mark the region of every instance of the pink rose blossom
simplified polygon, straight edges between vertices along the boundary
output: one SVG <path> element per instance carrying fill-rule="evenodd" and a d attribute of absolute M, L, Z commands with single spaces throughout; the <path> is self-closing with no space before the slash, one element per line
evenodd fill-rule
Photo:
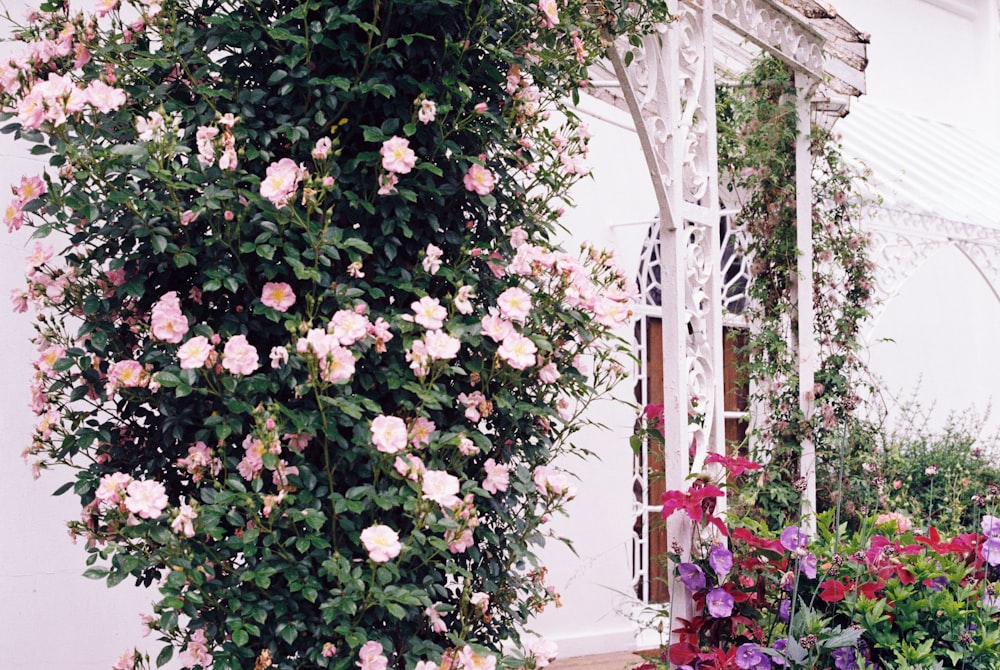
<path fill-rule="evenodd" d="M 94 108 L 103 113 L 107 113 L 117 109 L 126 103 L 126 95 L 124 91 L 110 86 L 98 79 L 90 81 L 84 92 L 86 101 Z"/>
<path fill-rule="evenodd" d="M 306 174 L 306 170 L 289 158 L 284 158 L 268 166 L 265 179 L 261 182 L 259 190 L 261 196 L 273 203 L 279 209 L 283 208 L 292 200 L 301 180 Z"/>
<path fill-rule="evenodd" d="M 413 481 L 419 481 L 426 470 L 424 463 L 418 456 L 408 453 L 405 457 L 397 456 L 394 463 L 394 468 L 401 476 Z"/>
<path fill-rule="evenodd" d="M 528 293 L 519 287 L 512 287 L 501 293 L 497 300 L 497 304 L 503 317 L 513 321 L 523 322 L 530 313 L 532 302 Z"/>
<path fill-rule="evenodd" d="M 379 189 L 377 190 L 378 195 L 390 195 L 395 192 L 398 181 L 398 176 L 393 173 L 379 175 L 378 180 Z"/>
<path fill-rule="evenodd" d="M 539 380 L 544 383 L 549 384 L 555 383 L 561 376 L 556 365 L 551 362 L 549 362 L 539 370 Z"/>
<path fill-rule="evenodd" d="M 378 451 L 385 453 L 396 453 L 406 448 L 408 437 L 406 424 L 401 418 L 393 416 L 379 415 L 371 422 L 372 441 Z"/>
<path fill-rule="evenodd" d="M 472 286 L 463 285 L 457 291 L 453 301 L 456 309 L 461 313 L 467 315 L 472 314 L 474 310 L 471 300 L 474 295 Z"/>
<path fill-rule="evenodd" d="M 440 613 L 436 608 L 438 603 L 436 603 L 424 609 L 424 613 L 428 618 L 430 622 L 432 632 L 441 633 L 447 632 L 447 626 Z"/>
<path fill-rule="evenodd" d="M 325 160 L 329 155 L 332 145 L 331 139 L 328 137 L 323 137 L 317 141 L 311 153 L 312 157 L 316 160 Z"/>
<path fill-rule="evenodd" d="M 178 510 L 178 514 L 171 523 L 172 530 L 177 534 L 191 539 L 195 535 L 193 524 L 193 520 L 197 518 L 197 514 L 189 504 L 181 504 Z"/>
<path fill-rule="evenodd" d="M 495 185 L 495 178 L 492 172 L 486 168 L 478 164 L 472 164 L 463 179 L 466 190 L 482 195 L 487 195 L 492 191 Z"/>
<path fill-rule="evenodd" d="M 486 315 L 482 320 L 482 334 L 492 339 L 497 342 L 501 342 L 514 332 L 514 327 L 510 322 L 496 315 Z"/>
<path fill-rule="evenodd" d="M 386 670 L 388 662 L 387 658 L 383 653 L 383 648 L 382 644 L 376 641 L 369 641 L 364 644 L 359 651 L 359 660 L 356 665 L 362 670 Z"/>
<path fill-rule="evenodd" d="M 549 495 L 560 496 L 565 495 L 571 498 L 575 493 L 575 487 L 572 485 L 570 477 L 566 472 L 546 466 L 537 466 L 533 473 L 533 477 L 537 490 L 544 495 Z"/>
<path fill-rule="evenodd" d="M 383 142 L 380 152 L 382 156 L 382 166 L 388 173 L 405 174 L 410 172 L 416 163 L 416 156 L 412 149 L 409 148 L 409 140 L 395 136 Z"/>
<path fill-rule="evenodd" d="M 377 563 L 389 561 L 398 556 L 401 550 L 401 545 L 398 534 L 391 528 L 385 525 L 373 525 L 361 532 L 361 540 L 372 561 Z"/>
<path fill-rule="evenodd" d="M 368 336 L 371 324 L 367 317 L 352 310 L 339 310 L 332 317 L 327 329 L 334 338 L 343 346 L 349 346 L 360 341 Z"/>
<path fill-rule="evenodd" d="M 460 532 L 450 531 L 446 536 L 446 542 L 447 540 L 450 553 L 462 553 L 469 549 L 474 543 L 474 539 L 472 530 L 467 528 Z"/>
<path fill-rule="evenodd" d="M 441 260 L 442 250 L 438 247 L 429 243 L 425 251 L 425 256 L 422 262 L 422 268 L 431 275 L 435 275 L 439 270 L 442 264 Z"/>
<path fill-rule="evenodd" d="M 436 103 L 427 99 L 420 100 L 420 108 L 417 115 L 420 122 L 425 125 L 433 122 L 436 116 Z"/>
<path fill-rule="evenodd" d="M 147 386 L 149 382 L 149 376 L 142 364 L 137 361 L 128 359 L 116 363 L 109 369 L 107 386 L 109 390 L 109 395 L 119 388 L 133 388 Z"/>
<path fill-rule="evenodd" d="M 419 417 L 413 423 L 410 429 L 409 436 L 410 442 L 415 449 L 420 449 L 430 444 L 431 437 L 436 429 L 436 426 L 434 422 L 424 417 Z"/>
<path fill-rule="evenodd" d="M 337 647 L 333 643 L 329 642 L 325 642 L 322 648 L 321 655 L 325 658 L 331 658 L 336 655 L 337 651 Z"/>
<path fill-rule="evenodd" d="M 272 369 L 279 369 L 289 361 L 289 353 L 286 347 L 274 346 L 269 353 L 269 357 Z"/>
<path fill-rule="evenodd" d="M 460 490 L 460 482 L 456 477 L 444 471 L 434 470 L 429 470 L 424 473 L 422 484 L 422 499 L 430 500 L 437 503 L 445 508 L 453 508 L 462 503 L 457 496 Z"/>
<path fill-rule="evenodd" d="M 508 466 L 502 464 L 498 464 L 493 458 L 489 458 L 483 465 L 487 475 L 482 484 L 483 489 L 492 493 L 496 493 L 507 489 L 509 482 L 509 475 Z"/>
<path fill-rule="evenodd" d="M 135 670 L 135 663 L 138 652 L 135 648 L 128 650 L 122 654 L 112 667 L 112 670 Z"/>
<path fill-rule="evenodd" d="M 537 347 L 530 339 L 516 332 L 512 332 L 504 338 L 497 352 L 498 356 L 514 369 L 525 369 L 535 365 Z"/>
<path fill-rule="evenodd" d="M 151 333 L 154 338 L 162 341 L 176 344 L 181 342 L 189 328 L 187 319 L 181 310 L 179 300 L 176 292 L 172 291 L 163 295 L 152 308 L 151 315 Z"/>
<path fill-rule="evenodd" d="M 539 669 L 546 667 L 555 659 L 558 654 L 558 647 L 556 643 L 544 638 L 539 638 L 528 645 L 528 649 L 535 661 L 535 667 Z"/>
<path fill-rule="evenodd" d="M 222 366 L 232 374 L 250 375 L 259 368 L 259 357 L 256 348 L 249 344 L 245 335 L 235 335 L 228 340 L 224 348 L 222 362 Z"/>
<path fill-rule="evenodd" d="M 125 507 L 132 513 L 146 519 L 151 519 L 159 517 L 167 506 L 168 502 L 164 485 L 154 480 L 134 480 L 128 486 L 126 490 Z"/>
<path fill-rule="evenodd" d="M 195 336 L 186 341 L 178 350 L 177 354 L 182 369 L 197 369 L 205 366 L 206 363 L 214 352 L 214 349 L 205 336 Z"/>
<path fill-rule="evenodd" d="M 184 650 L 179 654 L 178 659 L 184 668 L 192 668 L 197 665 L 201 665 L 205 669 L 210 668 L 214 656 L 208 652 L 207 644 L 204 629 L 198 629 L 191 636 Z"/>
<path fill-rule="evenodd" d="M 198 159 L 200 164 L 204 167 L 211 166 L 215 160 L 215 154 L 214 139 L 219 133 L 219 128 L 212 126 L 200 126 L 196 132 L 196 144 L 198 151 Z"/>
<path fill-rule="evenodd" d="M 458 658 L 460 664 L 463 670 L 495 670 L 497 661 L 496 656 L 489 654 L 484 656 L 474 652 L 470 646 L 466 645 L 459 653 Z"/>
<path fill-rule="evenodd" d="M 440 330 L 433 330 L 427 332 L 424 337 L 424 343 L 427 356 L 434 360 L 449 360 L 457 356 L 461 346 L 461 341 Z"/>
<path fill-rule="evenodd" d="M 264 284 L 261 297 L 261 301 L 264 305 L 272 308 L 280 312 L 286 312 L 296 301 L 296 296 L 291 286 L 284 282 L 269 282 Z"/>
<path fill-rule="evenodd" d="M 104 475 L 101 479 L 99 485 L 95 492 L 95 499 L 105 506 L 116 506 L 124 501 L 126 488 L 131 484 L 132 480 L 131 476 L 119 472 Z"/>
<path fill-rule="evenodd" d="M 413 320 L 420 325 L 430 330 L 436 330 L 441 329 L 447 316 L 447 310 L 440 303 L 439 299 L 426 296 L 412 303 L 411 308 L 415 314 Z"/>
<path fill-rule="evenodd" d="M 466 456 L 470 456 L 478 453 L 479 449 L 470 438 L 463 436 L 460 439 L 458 447 L 460 453 Z"/>

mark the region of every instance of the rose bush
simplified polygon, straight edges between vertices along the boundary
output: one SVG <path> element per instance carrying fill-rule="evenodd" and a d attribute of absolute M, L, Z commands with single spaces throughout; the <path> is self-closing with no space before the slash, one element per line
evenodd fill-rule
<path fill-rule="evenodd" d="M 10 231 L 29 227 L 38 239 L 28 263 L 26 289 L 12 296 L 18 310 L 36 309 L 38 355 L 30 405 L 40 420 L 26 456 L 37 470 L 72 468 L 73 478 L 57 489 L 79 495 L 83 515 L 70 528 L 88 544 L 91 577 L 159 586 L 161 597 L 145 621 L 166 642 L 157 664 L 175 655 L 190 668 L 492 668 L 506 652 L 509 664 L 542 667 L 555 652 L 543 641 L 517 652 L 520 632 L 529 615 L 553 599 L 533 552 L 547 534 L 544 523 L 574 494 L 571 479 L 552 462 L 569 448 L 586 402 L 620 374 L 610 333 L 629 319 L 630 288 L 605 251 L 566 254 L 553 241 L 568 187 L 584 175 L 588 134 L 565 104 L 585 82 L 587 65 L 603 48 L 599 32 L 640 30 L 666 15 L 660 3 L 645 3 L 634 16 L 612 2 L 593 14 L 584 3 L 278 0 L 98 1 L 93 15 L 50 0 L 18 30 L 22 52 L 0 65 L 5 131 L 30 144 L 32 153 L 49 157 L 50 170 L 22 179 L 4 216 Z M 126 652 L 116 669 L 145 664 L 139 652 Z"/>

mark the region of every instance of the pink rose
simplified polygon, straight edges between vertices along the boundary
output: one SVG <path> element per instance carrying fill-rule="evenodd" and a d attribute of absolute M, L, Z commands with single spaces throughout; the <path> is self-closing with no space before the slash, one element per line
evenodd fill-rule
<path fill-rule="evenodd" d="M 176 292 L 172 291 L 163 295 L 152 308 L 151 315 L 151 334 L 156 339 L 175 344 L 180 342 L 188 331 L 188 321 L 181 310 L 178 297 Z"/>
<path fill-rule="evenodd" d="M 373 525 L 361 532 L 361 540 L 372 561 L 377 563 L 389 561 L 398 556 L 401 550 L 401 545 L 398 534 L 391 528 L 385 525 Z"/>
<path fill-rule="evenodd" d="M 186 341 L 178 350 L 178 357 L 181 369 L 197 369 L 205 366 L 214 350 L 214 349 L 205 336 L 195 336 Z"/>
<path fill-rule="evenodd" d="M 486 168 L 478 164 L 472 164 L 463 179 L 464 186 L 467 190 L 482 195 L 487 195 L 492 191 L 495 185 L 495 178 L 492 172 Z"/>
<path fill-rule="evenodd" d="M 284 282 L 268 282 L 263 286 L 261 300 L 264 305 L 281 312 L 286 312 L 296 301 L 296 297 L 290 285 Z"/>
<path fill-rule="evenodd" d="M 261 196 L 272 202 L 279 209 L 285 207 L 292 199 L 301 180 L 306 175 L 306 170 L 289 158 L 284 158 L 268 166 L 265 179 L 261 183 L 259 189 Z"/>
<path fill-rule="evenodd" d="M 159 517 L 168 504 L 165 488 L 161 483 L 151 480 L 134 480 L 128 486 L 126 490 L 125 507 L 132 513 L 146 519 L 151 519 Z"/>
<path fill-rule="evenodd" d="M 416 156 L 413 150 L 409 148 L 409 140 L 395 136 L 383 142 L 380 152 L 382 156 L 382 165 L 384 169 L 390 173 L 401 174 L 405 174 L 410 172 L 416 163 Z"/>
<path fill-rule="evenodd" d="M 378 415 L 371 423 L 372 442 L 381 453 L 395 453 L 406 448 L 408 437 L 407 428 L 403 419 L 394 416 Z"/>
<path fill-rule="evenodd" d="M 246 336 L 242 335 L 232 336 L 227 342 L 223 352 L 222 367 L 234 374 L 249 375 L 259 368 L 259 357 L 256 348 L 248 343 Z"/>

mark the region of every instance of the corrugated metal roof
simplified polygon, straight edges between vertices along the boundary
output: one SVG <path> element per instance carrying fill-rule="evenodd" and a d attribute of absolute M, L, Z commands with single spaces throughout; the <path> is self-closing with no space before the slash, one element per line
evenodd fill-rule
<path fill-rule="evenodd" d="M 879 105 L 864 97 L 852 105 L 851 113 L 837 124 L 846 156 L 858 160 L 872 171 L 871 185 L 874 193 L 883 198 L 883 207 L 902 210 L 949 220 L 1000 229 L 1000 148 L 977 132 Z"/>

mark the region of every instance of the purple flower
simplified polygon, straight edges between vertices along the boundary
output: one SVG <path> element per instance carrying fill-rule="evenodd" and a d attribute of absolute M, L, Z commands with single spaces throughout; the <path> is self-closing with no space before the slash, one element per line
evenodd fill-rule
<path fill-rule="evenodd" d="M 799 526 L 792 526 L 785 529 L 780 536 L 780 544 L 787 550 L 793 552 L 806 545 L 808 542 L 808 536 Z"/>
<path fill-rule="evenodd" d="M 739 646 L 736 652 L 734 660 L 737 666 L 743 670 L 769 670 L 771 665 L 770 659 L 761 649 L 758 644 L 750 643 L 746 643 Z"/>
<path fill-rule="evenodd" d="M 981 522 L 983 531 L 984 534 L 988 536 L 996 536 L 1000 535 L 1000 518 L 990 515 L 984 515 Z"/>
<path fill-rule="evenodd" d="M 729 573 L 733 566 L 733 555 L 728 549 L 720 545 L 715 545 L 709 553 L 708 562 L 711 567 L 720 578 L 724 578 Z"/>
<path fill-rule="evenodd" d="M 774 665 L 785 666 L 785 659 L 783 655 L 786 650 L 787 648 L 787 638 L 780 638 L 773 643 L 772 648 L 781 654 L 781 656 L 773 658 Z"/>
<path fill-rule="evenodd" d="M 783 622 L 788 624 L 790 617 L 791 603 L 789 599 L 783 599 L 779 605 L 779 619 Z M 784 642 L 787 644 L 787 641 Z"/>
<path fill-rule="evenodd" d="M 731 616 L 734 603 L 734 598 L 724 588 L 715 588 L 706 595 L 705 603 L 709 613 L 712 617 L 718 618 L 722 618 Z"/>
<path fill-rule="evenodd" d="M 837 648 L 831 653 L 834 661 L 834 665 L 837 670 L 858 670 L 855 651 L 852 647 Z"/>
<path fill-rule="evenodd" d="M 703 571 L 698 565 L 691 563 L 680 563 L 677 568 L 677 572 L 680 580 L 690 592 L 698 591 L 706 587 L 706 578 Z"/>
<path fill-rule="evenodd" d="M 808 579 L 815 579 L 817 574 L 817 558 L 814 554 L 810 552 L 803 557 L 800 561 L 800 564 L 802 572 Z"/>
<path fill-rule="evenodd" d="M 1000 565 L 1000 537 L 991 535 L 986 538 L 981 547 L 980 552 L 982 557 L 989 565 L 994 566 Z"/>

